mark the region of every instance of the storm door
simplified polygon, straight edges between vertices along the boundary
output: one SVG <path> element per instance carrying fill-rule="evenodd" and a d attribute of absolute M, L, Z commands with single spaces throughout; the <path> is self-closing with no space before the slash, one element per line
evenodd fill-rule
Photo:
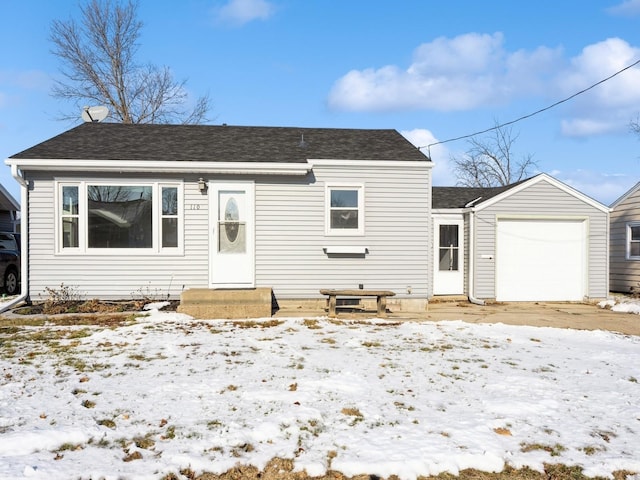
<path fill-rule="evenodd" d="M 462 218 L 450 217 L 434 218 L 434 245 L 435 255 L 434 264 L 435 268 L 434 275 L 434 295 L 458 295 L 464 293 L 464 267 L 463 234 L 464 224 Z"/>
<path fill-rule="evenodd" d="M 254 222 L 254 182 L 228 182 L 222 183 L 210 182 L 210 226 L 210 288 L 251 288 L 255 287 Z"/>

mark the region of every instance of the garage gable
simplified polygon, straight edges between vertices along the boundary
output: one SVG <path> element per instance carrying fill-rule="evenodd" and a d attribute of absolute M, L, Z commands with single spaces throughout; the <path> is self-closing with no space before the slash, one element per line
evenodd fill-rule
<path fill-rule="evenodd" d="M 556 188 L 582 202 L 604 213 L 608 214 L 609 208 L 597 201 L 573 188 L 544 173 L 542 173 L 530 179 L 517 183 L 511 188 L 503 190 L 498 194 L 484 201 L 480 200 L 475 210 L 478 211 L 489 208 L 493 205 L 532 187 L 540 183 L 547 183 Z"/>

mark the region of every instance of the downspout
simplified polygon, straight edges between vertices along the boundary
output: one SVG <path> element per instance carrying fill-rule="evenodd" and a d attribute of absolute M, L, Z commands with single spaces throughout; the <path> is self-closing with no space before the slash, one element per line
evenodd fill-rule
<path fill-rule="evenodd" d="M 21 185 L 21 229 L 20 233 L 21 239 L 21 269 L 20 273 L 21 289 L 20 295 L 16 298 L 5 304 L 0 309 L 0 313 L 4 312 L 25 301 L 28 297 L 28 252 L 27 247 L 28 229 L 28 181 L 23 178 L 16 164 L 10 165 L 13 178 Z"/>
<path fill-rule="evenodd" d="M 469 211 L 469 264 L 468 287 L 468 301 L 477 305 L 486 305 L 483 300 L 475 298 L 474 293 L 474 282 L 475 260 L 474 254 L 475 236 L 475 223 L 474 225 L 475 212 L 472 206 Z"/>

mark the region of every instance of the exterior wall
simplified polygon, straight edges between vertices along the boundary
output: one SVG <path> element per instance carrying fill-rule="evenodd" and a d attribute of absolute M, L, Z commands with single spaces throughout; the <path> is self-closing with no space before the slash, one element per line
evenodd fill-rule
<path fill-rule="evenodd" d="M 372 169 L 363 162 L 362 166 L 335 167 L 319 166 L 307 178 L 262 176 L 255 178 L 256 266 L 256 287 L 273 287 L 277 299 L 318 298 L 320 288 L 357 288 L 360 283 L 367 289 L 387 289 L 395 291 L 399 298 L 428 298 L 432 291 L 431 179 L 430 163 L 416 162 L 417 169 L 383 168 Z M 144 293 L 156 298 L 177 298 L 184 289 L 209 287 L 209 197 L 197 189 L 198 174 L 178 179 L 171 176 L 139 176 L 103 175 L 89 179 L 86 175 L 60 175 L 60 180 L 183 181 L 184 221 L 184 252 L 179 255 L 142 254 L 138 255 L 117 255 L 58 254 L 55 249 L 55 180 L 52 174 L 29 172 L 29 295 L 34 302 L 48 298 L 47 288 L 59 289 L 62 284 L 75 288 L 86 298 L 123 299 L 140 298 Z M 365 232 L 363 236 L 333 237 L 325 235 L 325 182 L 348 183 L 352 180 L 365 187 Z M 369 252 L 363 257 L 327 256 L 322 247 L 333 246 L 366 246 Z M 215 178 L 232 180 L 240 177 Z"/>
<path fill-rule="evenodd" d="M 628 293 L 634 288 L 636 292 L 640 287 L 640 260 L 628 260 L 626 257 L 626 227 L 628 222 L 640 222 L 640 187 L 636 186 L 630 193 L 630 194 L 614 207 L 610 215 L 610 289 L 615 292 L 621 292 Z"/>
<path fill-rule="evenodd" d="M 606 298 L 608 294 L 608 214 L 602 211 L 546 181 L 540 181 L 476 213 L 475 222 L 476 239 L 474 257 L 476 266 L 474 278 L 476 297 L 482 299 L 495 299 L 495 266 L 497 217 L 501 215 L 517 215 L 533 217 L 588 217 L 587 264 L 588 276 L 587 296 L 591 298 Z"/>
<path fill-rule="evenodd" d="M 431 175 L 427 162 L 415 166 L 420 169 L 381 168 L 355 165 L 351 162 L 350 166 L 314 166 L 313 177 L 303 181 L 284 183 L 279 179 L 256 182 L 256 286 L 272 286 L 277 298 L 317 298 L 321 288 L 342 288 L 357 289 L 361 283 L 365 289 L 378 289 L 393 290 L 398 297 L 415 298 L 426 298 L 432 295 L 432 284 Z M 363 236 L 325 236 L 325 186 L 327 182 L 345 183 L 364 184 L 365 208 L 365 230 Z M 322 249 L 329 246 L 365 246 L 369 252 L 363 256 L 351 256 L 327 255 Z"/>
<path fill-rule="evenodd" d="M 66 286 L 76 288 L 79 294 L 86 298 L 123 299 L 141 298 L 143 294 L 156 298 L 178 297 L 184 287 L 206 287 L 208 279 L 208 198 L 197 190 L 197 178 L 184 178 L 184 255 L 165 255 L 159 256 L 154 254 L 122 255 L 59 254 L 55 250 L 55 184 L 52 175 L 40 174 L 28 176 L 31 185 L 29 195 L 29 240 L 29 295 L 34 302 L 48 298 L 47 288 L 59 289 L 62 283 Z M 142 177 L 103 175 L 98 180 L 133 181 L 175 181 L 175 177 Z M 86 176 L 65 175 L 58 178 L 66 180 L 97 180 Z"/>

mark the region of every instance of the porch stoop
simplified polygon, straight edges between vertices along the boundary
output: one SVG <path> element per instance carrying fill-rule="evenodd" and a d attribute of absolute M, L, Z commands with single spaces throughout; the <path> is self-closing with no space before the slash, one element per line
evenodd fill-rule
<path fill-rule="evenodd" d="M 198 319 L 232 319 L 251 318 L 272 317 L 272 288 L 238 289 L 202 289 L 190 289 L 182 292 L 179 305 L 177 311 L 191 316 Z"/>

